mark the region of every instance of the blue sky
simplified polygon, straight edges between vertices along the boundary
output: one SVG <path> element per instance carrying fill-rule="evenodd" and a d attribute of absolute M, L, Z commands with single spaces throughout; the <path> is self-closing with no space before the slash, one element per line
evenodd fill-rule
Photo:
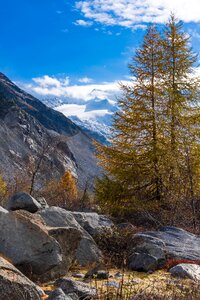
<path fill-rule="evenodd" d="M 84 0 L 80 1 L 66 0 L 7 0 L 1 2 L 0 35 L 1 39 L 0 46 L 0 70 L 13 80 L 22 84 L 26 88 L 43 95 L 47 94 L 57 96 L 62 95 L 65 88 L 72 91 L 70 95 L 75 93 L 75 87 L 79 86 L 88 91 L 85 85 L 95 88 L 108 84 L 108 88 L 120 80 L 127 80 L 128 71 L 127 65 L 134 50 L 141 42 L 146 27 L 150 22 L 154 22 L 161 26 L 167 19 L 172 10 L 185 22 L 185 30 L 192 35 L 192 44 L 195 51 L 199 53 L 200 43 L 200 0 Z"/>

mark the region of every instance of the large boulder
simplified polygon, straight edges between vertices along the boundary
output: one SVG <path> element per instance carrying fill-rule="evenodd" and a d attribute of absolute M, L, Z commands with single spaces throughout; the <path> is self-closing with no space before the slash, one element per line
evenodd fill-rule
<path fill-rule="evenodd" d="M 80 225 L 82 227 L 92 236 L 94 236 L 100 233 L 104 230 L 107 229 L 111 229 L 114 224 L 113 223 L 108 217 L 104 215 L 100 215 L 96 213 L 90 212 L 72 212 L 73 215 L 76 220 Z"/>
<path fill-rule="evenodd" d="M 173 227 L 164 227 L 157 231 L 147 232 L 135 234 L 130 244 L 131 245 L 130 254 L 128 261 L 129 268 L 132 270 L 147 271 L 158 269 L 164 265 L 167 259 L 171 258 L 178 259 L 199 260 L 200 254 L 200 237 L 196 235 L 190 233 L 182 229 L 177 228 Z"/>
<path fill-rule="evenodd" d="M 96 296 L 97 294 L 96 290 L 95 288 L 90 286 L 90 285 L 80 281 L 73 280 L 69 278 L 60 278 L 62 279 L 58 279 L 55 283 L 57 287 L 61 288 L 64 292 L 65 294 L 74 293 L 78 295 L 79 299 L 90 299 Z"/>
<path fill-rule="evenodd" d="M 43 274 L 41 278 L 38 278 L 42 281 L 48 281 L 66 275 L 73 262 L 75 259 L 76 250 L 77 250 L 79 243 L 81 239 L 81 233 L 78 229 L 71 227 L 47 227 L 47 228 L 49 235 L 53 237 L 59 244 L 61 248 L 62 260 L 62 262 L 57 266 L 52 269 L 45 274 Z"/>
<path fill-rule="evenodd" d="M 38 213 L 42 218 L 44 221 L 46 225 L 52 228 L 73 228 L 78 231 L 81 236 L 81 238 L 74 254 L 78 263 L 83 266 L 88 265 L 92 263 L 98 262 L 102 260 L 102 253 L 101 253 L 92 237 L 81 227 L 75 219 L 72 213 L 61 208 L 57 207 L 51 207 L 44 210 L 39 211 Z M 62 243 L 60 239 L 59 242 L 62 248 Z"/>
<path fill-rule="evenodd" d="M 44 297 L 44 293 L 42 290 L 26 277 L 17 269 L 10 263 L 6 260 L 4 258 L 0 257 L 0 300 L 40 300 L 43 295 Z"/>
<path fill-rule="evenodd" d="M 7 210 L 15 211 L 16 210 L 25 210 L 30 212 L 33 213 L 37 212 L 38 210 L 42 208 L 42 205 L 35 199 L 30 195 L 27 193 L 23 192 L 19 192 L 12 196 L 8 201 L 7 206 Z"/>
<path fill-rule="evenodd" d="M 163 266 L 166 261 L 165 252 L 165 244 L 161 240 L 144 236 L 141 238 L 140 234 L 134 236 L 133 241 L 133 247 L 128 260 L 129 265 L 129 269 L 134 270 L 147 272 L 149 271 L 153 271 Z"/>
<path fill-rule="evenodd" d="M 181 278 L 188 278 L 194 280 L 200 280 L 200 265 L 195 264 L 191 264 L 183 263 L 184 264 L 179 264 L 170 269 L 169 271 L 173 276 Z"/>
<path fill-rule="evenodd" d="M 40 217 L 24 211 L 9 212 L 1 207 L 0 208 L 0 253 L 9 258 L 15 266 L 28 276 L 35 275 L 39 275 L 43 274 L 61 263 L 62 259 L 61 253 L 61 249 L 57 241 L 49 235 L 45 225 Z"/>

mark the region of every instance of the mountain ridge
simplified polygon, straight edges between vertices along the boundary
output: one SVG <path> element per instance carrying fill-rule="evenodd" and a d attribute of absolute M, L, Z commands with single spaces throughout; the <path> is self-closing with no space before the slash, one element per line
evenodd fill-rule
<path fill-rule="evenodd" d="M 51 157 L 47 155 L 46 162 L 48 168 L 53 169 L 53 177 L 59 178 L 68 168 L 76 178 L 77 176 L 79 186 L 83 188 L 88 180 L 93 184 L 95 176 L 99 174 L 99 169 L 96 163 L 96 159 L 94 153 L 94 148 L 92 140 L 84 131 L 61 113 L 54 110 L 46 105 L 36 98 L 21 89 L 17 86 L 7 77 L 2 73 L 0 73 L 0 136 L 4 138 L 4 142 L 0 142 L 0 153 L 3 158 L 0 163 L 0 170 L 6 178 L 12 178 L 15 171 L 20 172 L 26 169 L 27 159 L 29 157 L 37 158 L 42 148 L 42 143 L 46 143 L 55 139 L 59 140 L 55 147 L 54 152 Z M 44 174 L 45 180 L 49 178 L 51 174 Z M 80 152 L 80 148 L 85 150 Z"/>

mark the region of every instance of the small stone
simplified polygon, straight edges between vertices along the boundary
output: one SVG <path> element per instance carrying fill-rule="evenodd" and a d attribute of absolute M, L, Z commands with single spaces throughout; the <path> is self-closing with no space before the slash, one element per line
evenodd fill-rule
<path fill-rule="evenodd" d="M 98 279 L 108 279 L 109 277 L 109 272 L 103 270 L 99 270 L 99 272 L 98 270 L 94 276 L 95 277 Z"/>
<path fill-rule="evenodd" d="M 120 286 L 120 284 L 118 282 L 114 281 L 109 281 L 104 284 L 105 286 L 118 289 Z"/>
<path fill-rule="evenodd" d="M 141 284 L 139 283 L 144 282 L 140 279 L 132 279 L 130 282 L 133 284 Z"/>
<path fill-rule="evenodd" d="M 85 275 L 81 273 L 74 273 L 73 272 L 72 277 L 81 279 L 85 277 Z"/>
<path fill-rule="evenodd" d="M 119 278 L 123 277 L 123 274 L 119 272 L 118 272 L 114 274 L 114 277 Z"/>

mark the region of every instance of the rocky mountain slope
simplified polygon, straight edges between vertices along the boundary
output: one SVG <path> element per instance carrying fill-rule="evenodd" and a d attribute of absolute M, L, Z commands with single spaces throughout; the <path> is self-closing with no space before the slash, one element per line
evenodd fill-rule
<path fill-rule="evenodd" d="M 45 167 L 42 175 L 43 179 L 48 179 L 52 177 L 58 177 L 62 175 L 65 170 L 71 170 L 73 174 L 77 177 L 79 186 L 83 187 L 87 181 L 92 182 L 99 171 L 94 154 L 94 147 L 92 143 L 92 139 L 79 127 L 61 113 L 50 108 L 34 97 L 19 88 L 7 78 L 4 74 L 0 73 L 0 158 L 0 172 L 9 179 L 13 179 L 16 173 L 26 173 L 31 161 L 32 165 L 43 153 L 45 158 Z"/>

